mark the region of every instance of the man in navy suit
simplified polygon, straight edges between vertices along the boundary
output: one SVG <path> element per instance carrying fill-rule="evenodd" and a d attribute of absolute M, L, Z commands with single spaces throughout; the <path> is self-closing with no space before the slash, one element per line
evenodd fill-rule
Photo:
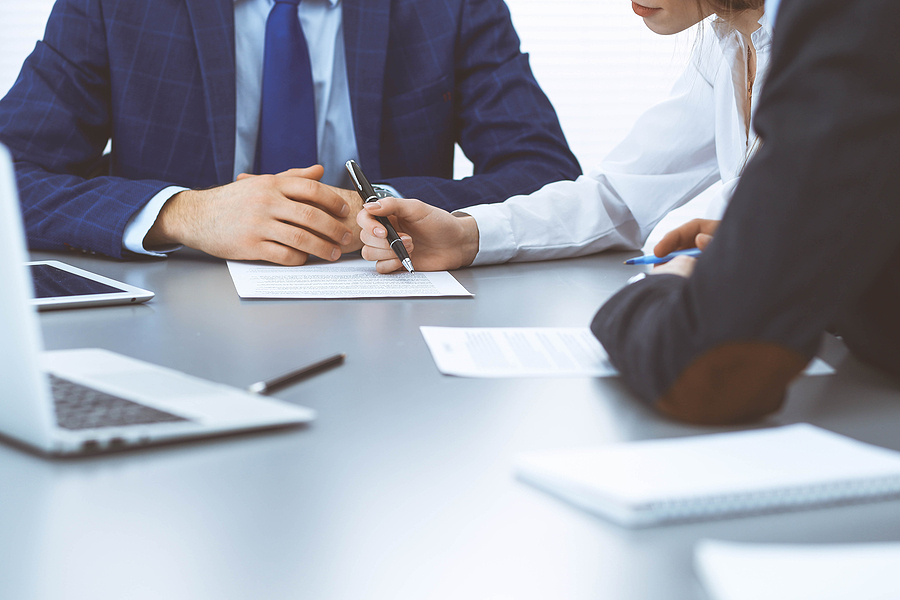
<path fill-rule="evenodd" d="M 531 192 L 550 181 L 575 178 L 581 170 L 567 146 L 553 108 L 533 78 L 503 0 L 303 0 L 297 11 L 309 49 L 315 93 L 319 167 L 300 163 L 289 171 L 257 177 L 241 176 L 254 171 L 259 119 L 265 22 L 274 0 L 57 0 L 43 37 L 27 60 L 15 85 L 0 103 L 0 140 L 13 152 L 30 246 L 45 249 L 74 248 L 118 257 L 167 252 L 183 244 L 223 258 L 267 260 L 283 264 L 302 264 L 310 254 L 331 260 L 360 246 L 354 217 L 362 204 L 343 177 L 343 161 L 357 158 L 370 179 L 403 196 L 416 197 L 449 210 Z M 451 180 L 455 142 L 475 164 L 473 178 Z M 102 154 L 111 139 L 112 153 Z"/>

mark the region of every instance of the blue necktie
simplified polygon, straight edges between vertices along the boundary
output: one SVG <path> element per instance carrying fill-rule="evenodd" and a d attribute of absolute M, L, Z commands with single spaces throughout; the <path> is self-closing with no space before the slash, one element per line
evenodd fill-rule
<path fill-rule="evenodd" d="M 261 110 L 257 149 L 256 172 L 262 174 L 272 174 L 298 167 L 307 167 L 317 163 L 317 151 L 315 101 L 311 67 L 308 48 L 299 20 L 297 8 L 301 0 L 275 0 L 275 5 L 268 16 L 266 28 Z"/>

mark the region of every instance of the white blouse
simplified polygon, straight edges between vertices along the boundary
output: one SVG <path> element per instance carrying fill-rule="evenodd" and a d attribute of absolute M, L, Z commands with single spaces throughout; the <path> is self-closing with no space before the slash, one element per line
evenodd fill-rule
<path fill-rule="evenodd" d="M 475 217 L 479 231 L 479 250 L 473 265 L 579 256 L 610 249 L 640 249 L 656 224 L 670 211 L 681 206 L 719 180 L 725 182 L 719 198 L 712 203 L 723 211 L 748 157 L 758 146 L 750 124 L 746 122 L 748 48 L 742 36 L 719 19 L 708 21 L 686 69 L 675 84 L 668 99 L 652 107 L 639 118 L 629 134 L 596 169 L 576 180 L 554 182 L 529 195 L 512 197 L 501 203 L 474 206 L 461 211 Z M 752 97 L 756 97 L 768 67 L 771 36 L 765 15 L 751 38 L 758 58 Z M 755 104 L 751 102 L 751 123 Z"/>

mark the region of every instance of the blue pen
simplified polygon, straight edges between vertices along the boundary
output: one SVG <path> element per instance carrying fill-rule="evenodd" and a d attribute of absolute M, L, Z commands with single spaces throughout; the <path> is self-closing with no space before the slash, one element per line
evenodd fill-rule
<path fill-rule="evenodd" d="M 624 264 L 629 265 L 637 265 L 662 264 L 667 262 L 678 256 L 686 256 L 695 257 L 699 256 L 702 252 L 696 248 L 691 249 L 675 251 L 663 257 L 658 257 L 654 255 L 648 255 L 634 258 L 625 261 Z"/>

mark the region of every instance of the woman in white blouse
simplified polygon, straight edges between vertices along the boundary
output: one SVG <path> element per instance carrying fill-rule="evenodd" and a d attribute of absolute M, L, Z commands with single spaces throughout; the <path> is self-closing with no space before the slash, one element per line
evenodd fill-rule
<path fill-rule="evenodd" d="M 509 198 L 504 203 L 473 206 L 453 215 L 417 200 L 389 198 L 368 205 L 358 215 L 365 259 L 376 261 L 379 272 L 392 272 L 401 266 L 387 242 L 385 230 L 373 216 L 393 216 L 416 269 L 426 271 L 452 269 L 470 265 L 549 259 L 584 255 L 607 249 L 636 249 L 642 246 L 652 229 L 668 212 L 686 203 L 718 180 L 724 183 L 719 204 L 723 209 L 746 162 L 757 146 L 751 125 L 754 109 L 753 98 L 769 64 L 770 34 L 763 7 L 764 0 L 640 0 L 647 5 L 632 3 L 633 9 L 655 33 L 672 35 L 717 14 L 702 33 L 687 67 L 668 98 L 642 115 L 626 138 L 606 158 L 599 167 L 573 181 L 556 181 L 529 195 Z"/>

